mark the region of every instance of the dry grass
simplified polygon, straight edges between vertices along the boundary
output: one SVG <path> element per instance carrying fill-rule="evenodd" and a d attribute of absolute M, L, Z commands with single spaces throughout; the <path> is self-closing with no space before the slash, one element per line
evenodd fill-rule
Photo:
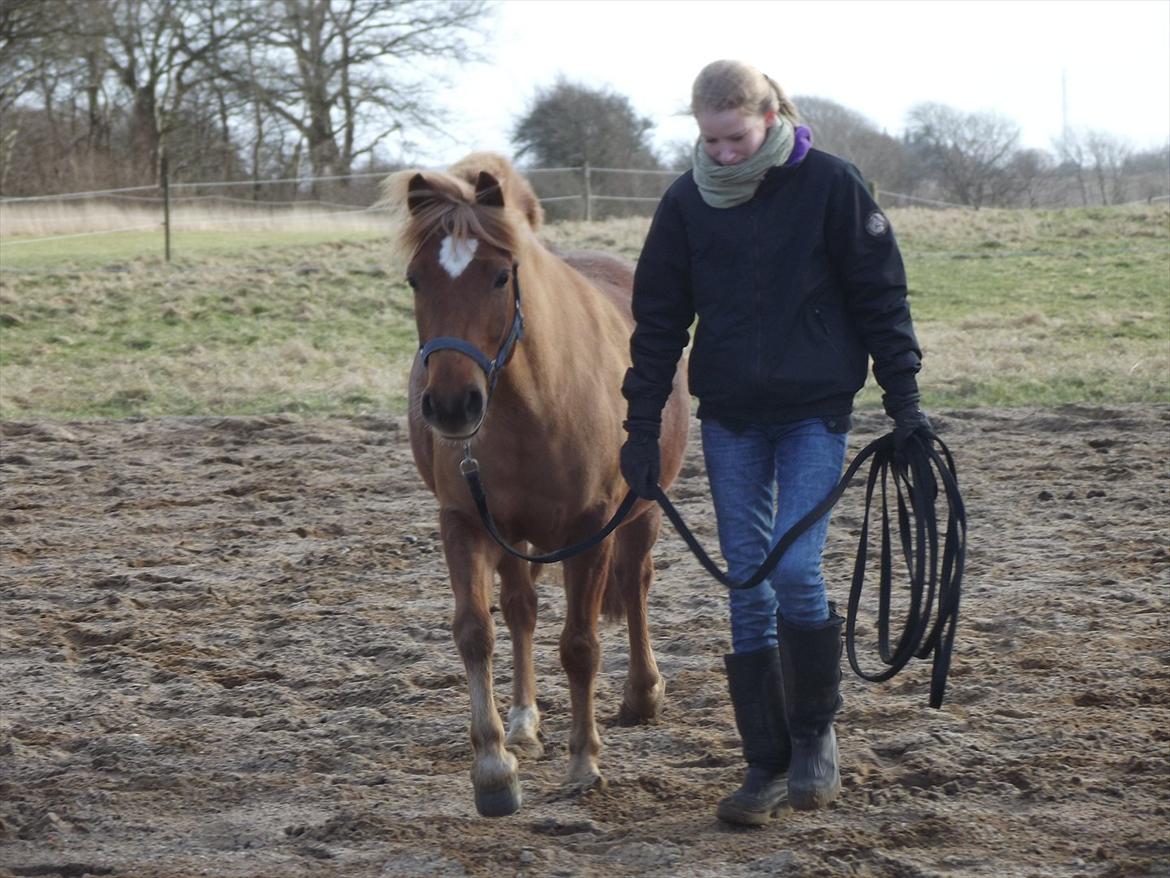
<path fill-rule="evenodd" d="M 172 203 L 171 222 L 173 231 L 212 229 L 254 229 L 293 232 L 319 228 L 323 223 L 342 229 L 353 228 L 384 229 L 386 224 L 382 211 L 318 202 L 306 202 L 294 205 L 251 205 L 236 199 L 212 197 L 190 200 L 180 199 Z M 161 201 L 154 199 L 113 200 L 99 199 L 67 202 L 0 204 L 0 236 L 9 244 L 32 238 L 160 228 L 163 222 L 163 207 Z"/>
<path fill-rule="evenodd" d="M 417 346 L 410 294 L 389 244 L 390 230 L 381 216 L 337 217 L 327 222 L 287 215 L 258 232 L 255 213 L 188 212 L 186 221 L 215 223 L 219 228 L 180 234 L 174 263 L 162 262 L 157 233 L 97 236 L 22 247 L 4 233 L 0 279 L 0 417 L 22 419 L 285 411 L 354 413 L 403 411 L 406 373 Z M 1072 211 L 890 211 L 906 257 L 915 322 L 927 356 L 921 383 L 930 408 L 1077 402 L 1145 402 L 1170 400 L 1170 208 L 1163 205 Z M 633 218 L 554 224 L 545 231 L 550 244 L 563 249 L 597 249 L 636 259 L 650 221 Z M 46 230 L 53 213 L 27 211 L 25 230 Z M 862 406 L 878 404 L 872 381 L 859 398 Z M 132 210 L 101 221 L 133 221 Z"/>

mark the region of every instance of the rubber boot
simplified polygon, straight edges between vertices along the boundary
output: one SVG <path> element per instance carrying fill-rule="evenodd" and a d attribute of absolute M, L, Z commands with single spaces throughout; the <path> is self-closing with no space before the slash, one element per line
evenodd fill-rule
<path fill-rule="evenodd" d="M 824 807 L 838 796 L 841 786 L 838 762 L 838 751 L 833 721 L 841 702 L 839 691 L 842 644 L 841 632 L 844 621 L 831 606 L 829 619 L 814 629 L 797 628 L 780 617 L 778 625 L 787 724 L 791 743 L 791 755 L 787 783 L 789 805 L 796 810 L 814 810 Z"/>
<path fill-rule="evenodd" d="M 785 772 L 789 764 L 790 748 L 785 724 L 780 655 L 776 646 L 749 653 L 727 655 L 724 659 L 737 726 L 741 736 L 747 768 L 742 786 L 719 803 L 716 814 L 720 820 L 740 825 L 759 826 L 767 823 L 783 803 L 786 795 Z"/>

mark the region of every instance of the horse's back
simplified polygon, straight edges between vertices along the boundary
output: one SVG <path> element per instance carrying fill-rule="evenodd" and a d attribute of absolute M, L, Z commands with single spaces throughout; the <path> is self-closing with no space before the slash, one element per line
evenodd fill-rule
<path fill-rule="evenodd" d="M 635 265 L 628 260 L 611 254 L 595 251 L 558 251 L 554 253 L 564 262 L 589 280 L 617 310 L 629 331 L 634 327 L 631 305 Z M 686 358 L 681 356 L 676 369 L 673 391 L 662 412 L 663 422 L 662 434 L 663 460 L 662 485 L 671 485 L 681 468 L 689 430 L 690 406 L 687 379 Z M 628 366 L 628 345 L 624 336 L 620 354 Z M 624 406 L 619 393 L 620 380 L 613 386 L 619 405 Z"/>
<path fill-rule="evenodd" d="M 487 152 L 476 152 L 470 154 L 448 168 L 448 173 L 474 186 L 480 171 L 486 171 L 496 178 L 503 190 L 505 204 L 523 214 L 530 228 L 537 232 L 543 225 L 544 213 L 538 197 L 525 177 L 516 170 L 507 158 L 497 153 Z"/>
<path fill-rule="evenodd" d="M 616 308 L 627 325 L 632 327 L 631 301 L 634 272 L 634 264 L 627 260 L 611 254 L 597 251 L 567 251 L 554 251 L 559 258 L 590 281 Z"/>

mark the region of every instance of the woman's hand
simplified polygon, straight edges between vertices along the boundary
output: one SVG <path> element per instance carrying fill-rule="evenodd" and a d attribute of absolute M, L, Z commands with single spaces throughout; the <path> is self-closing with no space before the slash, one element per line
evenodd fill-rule
<path fill-rule="evenodd" d="M 656 496 L 660 475 L 660 455 L 657 432 L 627 423 L 629 435 L 620 452 L 620 466 L 621 472 L 631 490 L 638 496 L 644 499 L 652 499 Z"/>
<path fill-rule="evenodd" d="M 895 426 L 893 433 L 896 450 L 901 450 L 910 437 L 917 433 L 928 439 L 934 435 L 932 424 L 926 414 L 919 407 L 915 401 L 891 413 Z"/>

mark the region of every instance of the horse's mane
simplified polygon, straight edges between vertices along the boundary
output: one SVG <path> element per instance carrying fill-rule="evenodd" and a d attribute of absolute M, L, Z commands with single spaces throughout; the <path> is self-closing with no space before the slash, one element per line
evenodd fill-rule
<path fill-rule="evenodd" d="M 450 235 L 458 241 L 477 238 L 492 246 L 515 253 L 526 231 L 536 232 L 543 222 L 543 211 L 532 188 L 504 157 L 493 153 L 473 153 L 451 166 L 447 172 L 407 170 L 394 173 L 384 182 L 382 202 L 397 212 L 400 223 L 400 243 L 409 259 L 434 234 Z M 505 205 L 504 209 L 476 202 L 474 185 L 481 171 L 491 174 L 500 183 Z M 416 175 L 422 175 L 428 187 L 412 194 L 423 203 L 414 210 L 410 209 L 409 184 Z"/>

